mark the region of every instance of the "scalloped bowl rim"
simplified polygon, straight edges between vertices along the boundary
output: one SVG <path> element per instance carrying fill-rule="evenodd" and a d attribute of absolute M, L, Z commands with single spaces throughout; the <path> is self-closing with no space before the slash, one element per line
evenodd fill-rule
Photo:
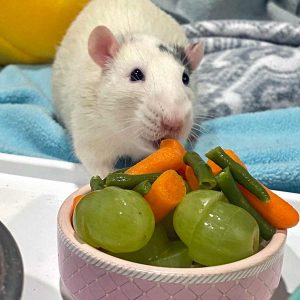
<path fill-rule="evenodd" d="M 160 267 L 141 264 L 128 261 L 107 254 L 83 242 L 77 238 L 71 223 L 71 207 L 73 199 L 77 195 L 86 193 L 90 191 L 89 185 L 85 185 L 70 195 L 62 204 L 58 213 L 58 230 L 67 242 L 77 254 L 96 265 L 100 262 L 104 262 L 109 266 L 109 270 L 115 267 L 123 269 L 133 270 L 137 272 L 159 274 L 163 275 L 184 276 L 195 276 L 199 277 L 236 272 L 251 268 L 259 265 L 270 259 L 283 250 L 287 235 L 287 230 L 278 230 L 266 247 L 261 250 L 257 253 L 249 257 L 232 263 L 216 266 L 197 268 L 174 268 Z"/>

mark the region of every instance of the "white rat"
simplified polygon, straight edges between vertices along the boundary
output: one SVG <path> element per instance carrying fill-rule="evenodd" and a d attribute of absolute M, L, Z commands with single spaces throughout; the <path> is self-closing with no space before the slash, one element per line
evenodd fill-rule
<path fill-rule="evenodd" d="M 189 46 L 186 36 L 178 23 L 148 0 L 92 0 L 82 11 L 71 25 L 58 49 L 53 67 L 53 92 L 56 114 L 72 135 L 76 155 L 90 173 L 104 176 L 111 172 L 118 158 L 122 156 L 129 156 L 135 161 L 153 152 L 161 139 L 169 137 L 183 140 L 187 138 L 193 123 L 193 112 L 192 108 L 193 94 L 189 77 L 201 61 L 203 54 L 203 46 L 201 42 Z"/>

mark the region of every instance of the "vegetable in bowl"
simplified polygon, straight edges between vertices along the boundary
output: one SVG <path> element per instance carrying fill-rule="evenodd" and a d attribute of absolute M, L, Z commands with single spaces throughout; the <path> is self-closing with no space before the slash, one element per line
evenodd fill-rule
<path fill-rule="evenodd" d="M 98 176 L 93 176 L 90 183 L 91 191 L 74 199 L 73 227 L 81 240 L 111 255 L 131 261 L 155 266 L 174 267 L 212 266 L 230 263 L 250 256 L 259 251 L 259 241 L 271 239 L 277 228 L 284 229 L 294 226 L 299 222 L 299 216 L 296 210 L 253 178 L 243 163 L 232 150 L 224 150 L 219 146 L 205 154 L 208 158 L 207 163 L 195 152 L 186 151 L 178 141 L 168 139 L 162 141 L 158 150 L 128 169 L 117 171 L 102 179 Z M 262 214 L 263 207 L 268 207 L 268 211 L 277 211 L 277 204 L 281 210 L 284 206 L 288 216 L 274 223 L 267 213 Z M 253 205 L 253 198 L 259 205 Z"/>

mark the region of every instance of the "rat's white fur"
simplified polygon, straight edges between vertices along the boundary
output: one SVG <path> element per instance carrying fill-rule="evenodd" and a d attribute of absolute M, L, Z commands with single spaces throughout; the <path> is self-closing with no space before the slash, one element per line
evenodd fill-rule
<path fill-rule="evenodd" d="M 170 119 L 175 118 L 184 120 L 184 125 L 180 133 L 176 138 L 186 138 L 192 125 L 192 90 L 182 84 L 182 74 L 185 68 L 169 54 L 159 50 L 158 44 L 176 44 L 186 47 L 188 43 L 184 33 L 179 25 L 168 15 L 163 12 L 148 0 L 93 0 L 82 11 L 67 32 L 57 52 L 53 68 L 53 90 L 54 102 L 58 118 L 63 122 L 72 135 L 76 154 L 91 174 L 105 175 L 111 171 L 117 158 L 124 155 L 130 156 L 134 159 L 139 159 L 154 150 L 150 142 L 164 137 L 168 133 L 162 133 L 159 120 L 163 116 Z M 109 66 L 108 70 L 103 71 L 92 59 L 88 53 L 88 39 L 91 32 L 97 25 L 104 25 L 120 40 L 121 46 L 117 54 Z M 129 82 L 130 72 L 137 67 L 145 71 L 146 81 Z"/>

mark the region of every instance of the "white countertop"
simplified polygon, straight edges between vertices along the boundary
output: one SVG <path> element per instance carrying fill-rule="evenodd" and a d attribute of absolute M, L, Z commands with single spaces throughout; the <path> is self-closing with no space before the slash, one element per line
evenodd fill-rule
<path fill-rule="evenodd" d="M 0 154 L 0 219 L 13 235 L 20 249 L 24 266 L 24 287 L 22 300 L 55 300 L 62 299 L 59 292 L 59 275 L 57 258 L 56 231 L 56 219 L 59 208 L 64 199 L 78 188 L 89 182 L 89 177 L 80 165 L 57 161 L 4 154 Z M 300 283 L 300 225 L 288 231 L 288 238 L 285 252 L 282 279 L 278 291 L 273 299 L 280 300 L 285 300 L 287 296 L 286 290 L 290 294 Z M 300 195 L 282 192 L 278 192 L 281 196 L 295 206 L 300 212 Z"/>
<path fill-rule="evenodd" d="M 57 161 L 4 154 L 0 154 L 0 219 L 13 235 L 19 247 L 22 256 L 25 276 L 24 279 L 24 288 L 22 296 L 22 300 L 53 300 L 62 299 L 59 292 L 59 275 L 57 257 L 56 222 L 58 210 L 63 200 L 80 186 L 88 183 L 89 178 L 82 168 L 82 167 L 75 164 Z"/>

